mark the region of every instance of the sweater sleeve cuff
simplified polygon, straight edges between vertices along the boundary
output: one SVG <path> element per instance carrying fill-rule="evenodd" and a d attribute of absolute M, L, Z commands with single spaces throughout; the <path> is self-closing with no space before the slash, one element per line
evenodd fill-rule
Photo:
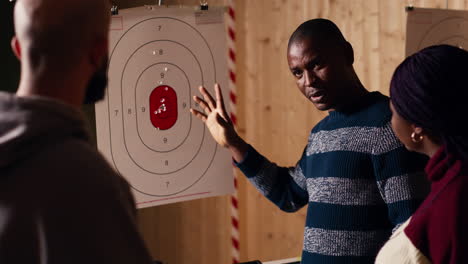
<path fill-rule="evenodd" d="M 233 164 L 242 171 L 244 175 L 245 175 L 249 178 L 255 177 L 258 173 L 262 165 L 265 161 L 265 158 L 260 154 L 250 145 L 245 155 L 241 161 L 237 163 L 233 158 Z"/>

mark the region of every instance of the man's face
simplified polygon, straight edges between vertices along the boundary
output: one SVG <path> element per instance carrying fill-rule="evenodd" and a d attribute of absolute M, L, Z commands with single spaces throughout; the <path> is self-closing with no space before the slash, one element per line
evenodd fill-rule
<path fill-rule="evenodd" d="M 297 40 L 290 45 L 287 58 L 290 70 L 295 77 L 298 88 L 316 107 L 319 111 L 333 110 L 343 104 L 346 97 L 346 87 L 349 86 L 349 69 L 353 64 L 345 57 L 344 47 L 340 46 L 321 45 L 316 41 L 309 39 L 302 40 Z"/>
<path fill-rule="evenodd" d="M 108 78 L 107 74 L 108 66 L 108 58 L 106 57 L 101 66 L 93 75 L 88 83 L 84 100 L 84 104 L 93 104 L 103 99 L 105 95 L 105 91 L 108 83 Z"/>

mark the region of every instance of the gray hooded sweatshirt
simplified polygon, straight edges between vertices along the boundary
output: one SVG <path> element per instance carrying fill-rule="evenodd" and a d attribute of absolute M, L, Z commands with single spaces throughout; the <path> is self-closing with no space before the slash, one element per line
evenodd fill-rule
<path fill-rule="evenodd" d="M 90 143 L 90 139 L 82 113 L 72 107 L 58 101 L 41 97 L 18 97 L 14 95 L 0 92 L 0 263 L 5 264 L 16 263 L 47 264 L 80 263 L 151 263 L 149 254 L 139 233 L 135 221 L 135 205 L 128 183 L 120 177 Z"/>

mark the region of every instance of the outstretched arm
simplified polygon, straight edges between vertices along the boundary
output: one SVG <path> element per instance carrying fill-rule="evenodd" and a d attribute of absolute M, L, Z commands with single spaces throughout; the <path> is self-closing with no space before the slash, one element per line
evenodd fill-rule
<path fill-rule="evenodd" d="M 284 211 L 292 212 L 298 210 L 308 202 L 305 177 L 302 172 L 303 162 L 298 162 L 297 167 L 287 168 L 278 166 L 271 162 L 256 151 L 249 145 L 237 134 L 226 110 L 220 87 L 217 83 L 215 86 L 216 100 L 210 95 L 204 87 L 199 88 L 203 98 L 194 96 L 194 101 L 200 105 L 203 111 L 199 111 L 194 109 L 190 109 L 191 113 L 204 122 L 216 142 L 220 145 L 229 149 L 237 166 L 247 177 L 252 184 L 266 197 Z"/>

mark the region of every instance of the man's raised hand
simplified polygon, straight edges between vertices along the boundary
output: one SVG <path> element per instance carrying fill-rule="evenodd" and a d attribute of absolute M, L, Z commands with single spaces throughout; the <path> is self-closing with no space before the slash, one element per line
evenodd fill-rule
<path fill-rule="evenodd" d="M 215 84 L 215 89 L 216 101 L 202 85 L 198 88 L 203 97 L 203 99 L 194 95 L 193 100 L 198 103 L 203 111 L 199 111 L 192 108 L 189 110 L 192 114 L 204 122 L 216 142 L 223 147 L 229 148 L 239 138 L 235 130 L 232 122 L 226 110 L 221 90 L 219 84 Z"/>

